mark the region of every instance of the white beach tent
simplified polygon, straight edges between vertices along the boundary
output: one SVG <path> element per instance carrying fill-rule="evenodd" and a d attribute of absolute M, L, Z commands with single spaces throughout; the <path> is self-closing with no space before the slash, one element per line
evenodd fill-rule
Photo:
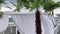
<path fill-rule="evenodd" d="M 36 30 L 35 21 L 36 20 L 35 17 L 35 13 L 29 12 L 30 13 L 25 13 L 15 12 L 11 12 L 7 14 L 11 14 L 12 17 L 16 25 L 18 30 L 19 30 L 20 34 L 36 34 Z M 41 25 L 42 29 L 42 34 L 54 34 L 54 26 L 52 22 L 49 18 L 47 14 L 41 14 L 41 21 L 42 27 Z"/>
<path fill-rule="evenodd" d="M 50 20 L 48 15 L 46 14 L 42 15 L 44 14 L 41 15 L 41 20 L 43 24 L 45 32 L 43 33 L 46 34 L 54 34 L 54 26 L 51 20 Z"/>
<path fill-rule="evenodd" d="M 8 20 L 9 16 L 4 13 L 2 18 L 0 18 L 0 32 L 2 32 L 6 30 L 8 26 Z"/>

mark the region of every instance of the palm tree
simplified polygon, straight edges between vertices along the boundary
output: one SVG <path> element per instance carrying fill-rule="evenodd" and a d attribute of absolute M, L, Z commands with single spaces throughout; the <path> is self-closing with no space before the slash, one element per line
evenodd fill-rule
<path fill-rule="evenodd" d="M 42 5 L 40 4 L 44 2 L 41 0 L 17 0 L 17 4 L 15 4 L 12 2 L 11 2 L 15 7 L 16 5 L 16 10 L 19 11 L 21 7 L 26 7 L 27 9 L 30 8 L 31 10 L 36 9 L 37 10 L 35 16 L 36 14 L 36 33 L 38 34 L 42 34 L 41 26 L 40 13 L 38 9 L 38 8 Z M 41 1 L 42 1 L 42 2 L 41 3 Z"/>
<path fill-rule="evenodd" d="M 54 1 L 52 1 L 48 2 L 46 4 L 46 2 L 42 4 L 43 8 L 44 8 L 45 12 L 50 12 L 51 15 L 55 15 L 54 14 L 53 10 L 59 7 L 60 7 L 60 2 L 55 3 Z"/>
<path fill-rule="evenodd" d="M 0 0 L 0 10 L 1 8 L 1 4 L 4 3 L 5 0 Z M 3 12 L 0 12 L 0 18 L 4 17 L 2 16 Z"/>
<path fill-rule="evenodd" d="M 40 14 L 39 10 L 38 9 L 41 5 L 42 2 L 43 4 L 42 0 L 23 0 L 22 3 L 24 4 L 21 4 L 27 8 L 31 8 L 31 10 L 36 9 L 37 10 L 35 16 L 36 14 L 36 21 L 35 19 L 36 25 L 36 33 L 38 34 L 42 34 L 41 25 Z"/>
<path fill-rule="evenodd" d="M 28 6 L 23 5 L 26 7 L 31 8 L 31 10 L 36 9 L 37 10 L 35 16 L 36 14 L 35 18 L 36 16 L 35 24 L 36 22 L 36 33 L 38 34 L 42 34 L 41 23 L 40 17 L 40 13 L 38 9 L 41 5 L 40 6 L 41 3 L 40 2 L 42 1 L 38 0 L 33 0 L 33 2 L 29 1 L 32 3 L 31 4 L 27 4 Z M 27 3 L 28 1 L 24 2 Z"/>

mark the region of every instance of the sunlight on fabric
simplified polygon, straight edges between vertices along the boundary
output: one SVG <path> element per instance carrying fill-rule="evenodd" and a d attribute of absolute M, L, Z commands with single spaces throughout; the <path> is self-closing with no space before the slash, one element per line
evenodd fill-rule
<path fill-rule="evenodd" d="M 2 32 L 6 30 L 8 26 L 8 17 L 9 19 L 8 15 L 3 15 L 3 17 L 4 18 L 0 19 L 0 32 Z"/>

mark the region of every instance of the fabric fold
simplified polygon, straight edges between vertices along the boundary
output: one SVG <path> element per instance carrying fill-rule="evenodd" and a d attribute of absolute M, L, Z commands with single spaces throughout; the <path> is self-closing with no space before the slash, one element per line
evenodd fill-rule
<path fill-rule="evenodd" d="M 50 20 L 48 15 L 41 15 L 41 22 L 43 23 L 44 29 L 44 34 L 54 34 L 54 26 L 51 20 Z"/>
<path fill-rule="evenodd" d="M 4 15 L 4 13 L 2 18 L 0 18 L 0 32 L 2 32 L 6 30 L 8 26 L 8 20 L 9 16 L 8 15 Z"/>
<path fill-rule="evenodd" d="M 35 15 L 33 14 L 25 14 L 17 15 L 19 14 L 15 15 L 17 14 L 13 15 L 12 16 L 12 17 L 14 20 L 18 30 L 19 30 L 21 34 L 36 34 L 35 31 Z M 25 33 L 21 33 L 21 29 L 22 31 Z"/>

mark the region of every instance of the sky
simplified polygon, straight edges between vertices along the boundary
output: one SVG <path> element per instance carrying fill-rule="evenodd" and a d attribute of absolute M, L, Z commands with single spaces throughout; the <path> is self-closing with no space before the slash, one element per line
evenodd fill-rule
<path fill-rule="evenodd" d="M 10 3 L 8 2 L 11 1 L 15 3 L 16 3 L 16 0 L 7 0 L 5 1 L 8 5 L 8 6 L 12 7 L 12 10 L 3 6 L 2 6 L 0 11 L 4 11 L 2 12 L 7 11 L 12 11 L 17 8 L 15 7 Z M 56 14 L 60 14 L 60 8 L 58 8 L 54 10 L 55 15 Z M 21 10 L 22 12 L 26 12 L 27 11 L 28 13 L 29 10 L 22 8 Z M 56 2 L 60 1 L 60 0 L 53 0 Z M 41 7 L 41 11 L 44 12 L 44 11 Z"/>

